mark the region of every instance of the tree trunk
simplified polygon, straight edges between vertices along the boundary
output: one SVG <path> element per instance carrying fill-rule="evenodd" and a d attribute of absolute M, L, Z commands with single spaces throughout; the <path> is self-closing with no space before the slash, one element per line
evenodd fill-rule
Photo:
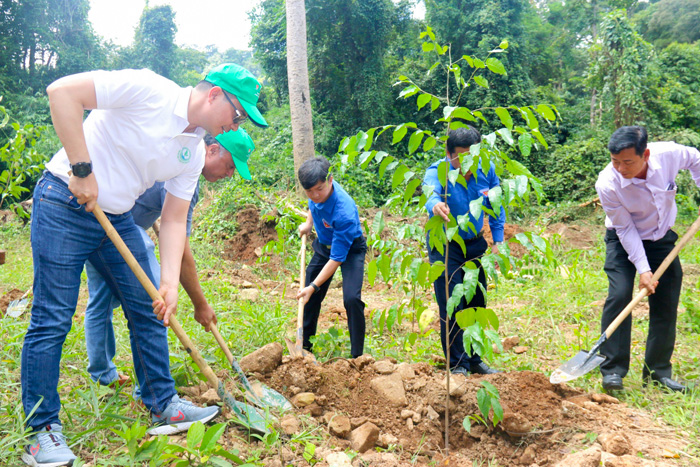
<path fill-rule="evenodd" d="M 596 88 L 593 88 L 591 92 L 590 116 L 590 125 L 591 127 L 595 127 L 596 121 L 596 98 L 597 92 Z"/>
<path fill-rule="evenodd" d="M 307 47 L 305 8 L 305 0 L 286 0 L 287 39 L 287 63 L 290 109 L 291 115 L 293 146 L 295 173 L 303 162 L 315 156 L 308 72 Z M 301 191 L 297 178 L 297 190 Z"/>

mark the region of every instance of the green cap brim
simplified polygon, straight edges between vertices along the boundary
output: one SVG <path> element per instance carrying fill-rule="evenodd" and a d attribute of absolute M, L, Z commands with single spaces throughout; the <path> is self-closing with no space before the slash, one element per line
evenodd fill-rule
<path fill-rule="evenodd" d="M 243 107 L 248 116 L 252 123 L 259 127 L 263 128 L 267 128 L 268 124 L 260 112 L 255 105 L 238 98 L 238 100 Z"/>
<path fill-rule="evenodd" d="M 240 176 L 247 180 L 251 180 L 252 178 L 246 161 L 243 161 L 233 156 L 232 159 Z"/>

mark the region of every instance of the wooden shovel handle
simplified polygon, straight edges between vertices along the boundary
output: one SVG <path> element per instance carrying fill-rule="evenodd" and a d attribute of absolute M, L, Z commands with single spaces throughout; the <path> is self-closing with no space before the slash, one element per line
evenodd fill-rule
<path fill-rule="evenodd" d="M 222 337 L 218 330 L 217 326 L 212 322 L 210 325 L 210 330 L 220 347 L 223 351 L 229 363 L 233 363 L 234 357 L 225 341 Z"/>
<path fill-rule="evenodd" d="M 301 253 L 300 268 L 299 279 L 300 289 L 303 289 L 305 286 L 305 259 L 306 253 L 307 235 L 303 233 L 302 238 Z M 304 305 L 303 298 L 298 299 L 297 329 L 297 344 L 301 342 L 302 336 L 300 335 L 302 331 L 303 325 L 304 309 Z"/>
<path fill-rule="evenodd" d="M 700 229 L 700 217 L 698 217 L 681 239 L 656 270 L 653 275 L 652 279 L 652 283 L 658 281 L 669 265 L 673 262 L 680 251 Z M 606 328 L 605 332 L 606 338 L 610 337 L 631 312 L 634 307 L 645 297 L 649 294 L 648 288 L 642 288 L 633 299 L 610 325 Z"/>
<path fill-rule="evenodd" d="M 143 270 L 114 227 L 101 209 L 99 205 L 96 204 L 93 212 L 99 222 L 102 226 L 106 233 L 131 269 L 141 284 L 153 300 L 164 301 L 156 288 Z M 219 387 L 219 379 L 194 346 L 174 315 L 171 315 L 169 319 L 171 328 L 180 341 L 185 350 L 191 357 L 200 369 L 212 387 L 216 389 Z"/>

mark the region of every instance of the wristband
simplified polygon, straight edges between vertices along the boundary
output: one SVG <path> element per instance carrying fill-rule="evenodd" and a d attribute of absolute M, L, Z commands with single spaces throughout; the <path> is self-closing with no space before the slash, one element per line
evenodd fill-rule
<path fill-rule="evenodd" d="M 312 286 L 314 290 L 314 293 L 318 292 L 320 289 L 320 287 L 313 282 L 312 283 L 311 281 L 310 286 Z"/>

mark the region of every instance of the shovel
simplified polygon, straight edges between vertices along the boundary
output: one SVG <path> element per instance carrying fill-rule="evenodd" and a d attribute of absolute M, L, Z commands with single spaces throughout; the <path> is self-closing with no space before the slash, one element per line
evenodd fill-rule
<path fill-rule="evenodd" d="M 303 298 L 298 299 L 297 327 L 296 332 L 296 340 L 293 344 L 288 338 L 284 338 L 291 357 L 300 357 L 309 356 L 315 359 L 312 353 L 303 350 L 302 344 L 303 338 L 303 328 L 304 306 Z M 300 288 L 304 288 L 305 284 L 305 259 L 307 235 L 303 233 L 302 238 L 301 254 L 300 269 Z"/>
<path fill-rule="evenodd" d="M 605 360 L 605 356 L 596 354 L 602 345 L 616 330 L 621 323 L 626 319 L 633 309 L 642 299 L 648 295 L 648 289 L 642 288 L 629 304 L 623 309 L 615 320 L 609 325 L 589 352 L 582 350 L 576 355 L 553 372 L 550 378 L 550 383 L 556 384 L 570 381 L 586 374 L 600 365 Z M 681 250 L 688 242 L 700 229 L 700 216 L 693 224 L 653 274 L 652 283 L 656 283 Z"/>
<path fill-rule="evenodd" d="M 219 332 L 217 326 L 211 322 L 210 329 L 216 340 L 226 356 L 236 374 L 237 378 L 245 390 L 243 394 L 246 400 L 250 403 L 264 409 L 271 408 L 275 408 L 285 411 L 293 408 L 290 402 L 280 393 L 257 381 L 251 383 L 235 358 Z"/>
<path fill-rule="evenodd" d="M 18 300 L 14 300 L 10 302 L 6 311 L 6 315 L 11 317 L 16 318 L 22 315 L 26 308 L 29 302 L 28 296 L 32 290 L 31 286 Z"/>
<path fill-rule="evenodd" d="M 170 327 L 179 339 L 185 350 L 197 365 L 206 378 L 210 386 L 216 390 L 220 398 L 234 413 L 245 428 L 254 433 L 265 435 L 270 432 L 267 428 L 266 419 L 252 406 L 235 400 L 231 394 L 227 392 L 224 386 L 194 346 L 174 315 L 170 316 Z M 106 233 L 149 295 L 153 300 L 164 301 L 158 291 L 152 283 L 100 207 L 96 204 L 93 212 Z"/>

